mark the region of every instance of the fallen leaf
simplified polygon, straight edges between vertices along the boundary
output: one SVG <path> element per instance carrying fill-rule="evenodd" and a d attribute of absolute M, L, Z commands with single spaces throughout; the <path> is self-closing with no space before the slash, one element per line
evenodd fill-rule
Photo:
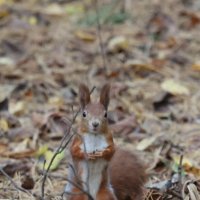
<path fill-rule="evenodd" d="M 156 140 L 158 137 L 159 136 L 154 136 L 146 138 L 145 138 L 138 143 L 136 147 L 137 150 L 143 151 L 150 147 Z"/>
<path fill-rule="evenodd" d="M 16 159 L 20 159 L 29 157 L 33 157 L 35 155 L 36 151 L 35 149 L 30 149 L 29 150 L 28 145 L 30 141 L 30 140 L 31 139 L 27 138 L 22 141 L 23 142 L 12 144 L 14 145 L 7 150 L 9 151 L 5 151 L 1 153 L 2 157 L 7 157 Z"/>
<path fill-rule="evenodd" d="M 13 59 L 12 59 L 9 57 L 0 57 L 0 65 L 6 66 L 10 66 L 14 65 L 14 63 Z"/>
<path fill-rule="evenodd" d="M 43 153 L 45 154 L 41 154 L 40 157 L 44 157 L 43 158 L 45 161 L 45 163 L 40 161 L 38 164 L 39 169 L 42 170 L 44 169 L 47 170 L 52 158 L 53 158 L 54 154 L 54 152 L 50 150 L 48 150 Z M 58 166 L 64 157 L 65 155 L 64 149 L 63 151 L 56 155 L 56 156 L 50 167 L 50 170 L 55 170 Z"/>
<path fill-rule="evenodd" d="M 29 138 L 33 136 L 33 135 L 37 133 L 37 130 L 35 128 L 31 127 L 15 127 L 17 128 L 13 128 L 9 129 L 8 134 L 7 134 L 9 139 L 13 141 L 20 141 L 25 139 L 23 138 Z"/>
<path fill-rule="evenodd" d="M 0 5 L 4 4 L 6 1 L 7 0 L 0 0 Z"/>
<path fill-rule="evenodd" d="M 192 65 L 192 69 L 195 71 L 200 71 L 200 62 L 197 62 Z"/>
<path fill-rule="evenodd" d="M 174 95 L 189 95 L 190 93 L 188 88 L 179 82 L 175 80 L 171 79 L 169 79 L 165 80 L 163 83 L 162 81 L 161 87 L 164 91 L 168 92 Z"/>
<path fill-rule="evenodd" d="M 13 152 L 15 151 L 11 152 L 11 151 L 2 153 L 2 157 L 4 157 L 16 159 L 21 159 L 33 157 L 35 156 L 36 150 L 32 149 L 28 149 L 23 151 L 17 152 Z"/>
<path fill-rule="evenodd" d="M 0 0 L 0 5 L 4 5 L 13 3 L 13 0 Z"/>
<path fill-rule="evenodd" d="M 8 145 L 4 143 L 0 143 L 0 156 L 1 154 L 1 153 L 5 152 L 7 149 Z"/>
<path fill-rule="evenodd" d="M 48 146 L 46 145 L 44 145 L 40 147 L 36 153 L 37 158 L 38 157 L 45 154 L 48 150 Z"/>
<path fill-rule="evenodd" d="M 150 35 L 151 33 L 155 38 L 156 39 L 164 37 L 167 33 L 172 32 L 175 27 L 175 25 L 170 15 L 166 13 L 162 12 L 163 11 L 159 9 L 155 9 L 155 11 L 151 13 L 153 14 L 148 22 L 146 27 Z"/>
<path fill-rule="evenodd" d="M 53 96 L 55 97 L 50 97 L 48 101 L 49 104 L 51 105 L 55 105 L 57 107 L 61 106 L 65 103 L 64 102 L 63 98 L 62 98 L 58 96 Z"/>
<path fill-rule="evenodd" d="M 50 115 L 48 119 L 50 130 L 53 132 L 57 132 L 57 134 L 58 136 L 60 132 L 62 136 L 63 135 L 67 133 L 67 131 L 70 135 L 70 130 L 72 122 L 65 116 L 63 114 L 57 113 L 53 113 L 55 114 Z"/>
<path fill-rule="evenodd" d="M 29 24 L 32 25 L 36 25 L 38 22 L 37 18 L 35 16 L 31 16 L 28 20 Z"/>
<path fill-rule="evenodd" d="M 24 161 L 15 161 L 13 162 L 9 162 L 8 164 L 4 165 L 3 169 L 9 176 L 13 177 L 16 172 L 20 172 L 19 171 L 24 173 L 25 172 L 27 173 L 30 169 L 32 164 L 30 162 Z M 1 171 L 0 173 L 1 175 Z"/>
<path fill-rule="evenodd" d="M 133 132 L 134 129 L 138 126 L 135 115 L 134 114 L 110 126 L 114 133 L 114 134 L 124 136 L 128 135 L 129 133 Z"/>
<path fill-rule="evenodd" d="M 17 115 L 18 115 L 22 114 L 25 110 L 26 109 L 26 105 L 24 101 L 17 101 L 19 102 L 12 103 L 10 104 L 10 108 L 9 109 L 10 113 Z"/>
<path fill-rule="evenodd" d="M 125 67 L 129 69 L 133 69 L 136 73 L 145 72 L 156 72 L 158 71 L 158 67 L 157 69 L 154 65 L 142 62 L 143 61 L 132 59 L 128 60 L 127 60 L 125 64 Z"/>
<path fill-rule="evenodd" d="M 191 12 L 187 11 L 181 11 L 180 14 L 182 16 L 187 17 L 190 21 L 189 27 L 192 28 L 193 28 L 200 24 L 200 15 L 199 17 L 198 13 Z"/>
<path fill-rule="evenodd" d="M 112 97 L 116 97 L 122 93 L 123 92 L 127 90 L 128 89 L 127 85 L 123 84 L 125 83 L 116 82 L 112 84 L 112 87 L 110 96 Z"/>
<path fill-rule="evenodd" d="M 84 8 L 82 3 L 80 4 L 67 4 L 65 8 L 66 11 L 68 15 L 70 15 L 79 14 L 84 12 Z"/>
<path fill-rule="evenodd" d="M 195 200 L 199 200 L 200 198 L 200 193 L 197 188 L 197 187 L 194 183 L 190 182 L 191 183 L 187 184 L 187 188 L 189 192 L 189 194 L 188 194 L 190 198 L 188 199 Z"/>
<path fill-rule="evenodd" d="M 0 130 L 4 132 L 7 132 L 9 128 L 8 123 L 5 119 L 1 118 L 0 121 Z"/>
<path fill-rule="evenodd" d="M 40 128 L 46 124 L 47 122 L 47 120 L 48 116 L 43 113 L 37 112 L 33 112 L 31 116 L 31 120 L 33 123 L 34 127 Z"/>
<path fill-rule="evenodd" d="M 200 177 L 200 168 L 196 162 L 191 159 L 187 157 L 183 157 L 182 164 L 182 166 L 185 172 L 190 173 L 198 177 Z M 180 156 L 176 155 L 172 155 L 173 161 L 174 161 L 176 165 L 178 165 L 180 161 L 178 160 L 180 160 Z"/>
<path fill-rule="evenodd" d="M 44 10 L 43 12 L 48 15 L 55 16 L 59 16 L 57 17 L 62 16 L 65 14 L 64 8 L 63 10 L 63 7 L 58 4 L 53 3 L 53 4 L 48 5 Z"/>
<path fill-rule="evenodd" d="M 92 33 L 87 31 L 82 30 L 78 30 L 75 32 L 75 36 L 80 39 L 87 42 L 92 42 L 96 40 L 96 36 Z"/>
<path fill-rule="evenodd" d="M 128 39 L 124 36 L 117 36 L 113 38 L 109 41 L 108 46 L 108 48 L 107 46 L 109 52 L 115 53 L 121 51 L 127 51 L 129 48 L 129 43 Z"/>
<path fill-rule="evenodd" d="M 0 101 L 3 101 L 4 99 L 9 97 L 13 90 L 14 86 L 13 85 L 9 85 L 5 84 L 4 85 L 0 85 Z"/>

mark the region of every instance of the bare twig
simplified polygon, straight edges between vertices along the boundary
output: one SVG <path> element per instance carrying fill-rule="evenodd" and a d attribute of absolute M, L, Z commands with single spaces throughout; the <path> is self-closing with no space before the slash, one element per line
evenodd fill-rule
<path fill-rule="evenodd" d="M 0 167 L 0 171 L 11 183 L 16 189 L 24 193 L 28 193 L 27 194 L 32 196 L 35 197 L 38 195 L 34 194 L 27 190 L 17 185 L 12 178 L 12 177 L 9 176 L 2 168 L 3 167 Z"/>
<path fill-rule="evenodd" d="M 170 194 L 175 197 L 181 200 L 183 200 L 182 196 L 177 192 L 174 190 L 168 190 L 167 193 Z"/>
<path fill-rule="evenodd" d="M 46 179 L 48 175 L 48 173 L 53 162 L 56 156 L 65 149 L 71 140 L 72 138 L 75 134 L 75 133 L 70 136 L 70 137 L 64 145 L 63 144 L 71 130 L 73 124 L 79 112 L 80 111 L 78 111 L 74 118 L 73 119 L 73 120 L 70 127 L 68 132 L 66 133 L 61 141 L 60 145 L 57 149 L 52 158 L 47 168 L 47 169 L 44 174 L 42 183 L 41 192 L 42 199 L 44 199 L 44 195 L 45 185 Z"/>
<path fill-rule="evenodd" d="M 183 158 L 183 154 L 181 154 L 178 168 L 178 177 L 179 181 L 178 179 L 180 185 L 181 183 L 182 185 L 182 166 Z"/>
<path fill-rule="evenodd" d="M 102 30 L 100 21 L 99 16 L 99 11 L 98 0 L 94 0 L 94 6 L 96 14 L 97 30 L 97 32 L 99 40 L 100 49 L 103 62 L 103 67 L 106 74 L 107 70 L 106 57 L 106 55 L 105 51 L 102 37 L 101 33 L 101 29 Z"/>

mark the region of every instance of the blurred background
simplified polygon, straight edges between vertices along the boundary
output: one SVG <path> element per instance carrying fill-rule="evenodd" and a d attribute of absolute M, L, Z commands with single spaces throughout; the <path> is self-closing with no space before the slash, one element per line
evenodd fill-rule
<path fill-rule="evenodd" d="M 78 100 L 77 95 L 79 83 L 84 82 L 91 89 L 96 86 L 94 97 L 105 82 L 111 82 L 112 86 L 110 111 L 108 118 L 114 134 L 116 144 L 137 153 L 141 159 L 146 163 L 151 183 L 159 183 L 153 186 L 158 190 L 149 189 L 146 199 L 160 199 L 165 197 L 175 199 L 173 195 L 164 192 L 160 183 L 172 179 L 173 174 L 180 173 L 180 168 L 183 176 L 183 182 L 197 180 L 200 176 L 200 90 L 200 1 L 190 0 L 170 0 L 166 1 L 156 0 L 41 0 L 0 0 L 0 162 L 0 166 L 19 186 L 40 195 L 42 171 L 45 167 L 44 160 L 48 164 L 64 133 L 55 128 L 55 124 L 49 123 L 49 116 L 53 113 L 58 113 L 71 121 L 74 114 L 78 109 Z M 45 194 L 52 199 L 59 199 L 65 184 L 67 160 L 63 152 L 54 162 L 48 179 Z M 0 198 L 28 199 L 28 195 L 16 189 L 4 175 L 0 172 Z M 182 191 L 188 199 L 190 194 L 187 189 Z M 198 191 L 200 183 L 192 182 Z M 180 167 L 180 156 L 184 156 Z M 180 188 L 176 190 L 180 193 Z"/>

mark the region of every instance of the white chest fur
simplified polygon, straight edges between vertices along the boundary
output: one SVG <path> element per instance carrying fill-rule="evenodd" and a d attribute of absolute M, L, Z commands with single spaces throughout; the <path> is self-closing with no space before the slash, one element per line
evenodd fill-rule
<path fill-rule="evenodd" d="M 83 136 L 83 144 L 81 146 L 82 151 L 85 151 L 87 153 L 92 153 L 96 151 L 101 151 L 105 149 L 108 145 L 108 144 L 104 135 L 88 133 L 84 135 Z"/>
<path fill-rule="evenodd" d="M 101 158 L 99 158 L 94 161 L 82 161 L 81 164 L 83 172 L 82 175 L 82 182 L 83 180 L 87 184 L 89 188 L 89 192 L 95 200 L 102 180 L 102 173 L 108 164 L 108 163 L 105 159 Z M 98 135 L 87 133 L 89 134 L 85 134 L 82 139 L 83 139 L 84 144 L 82 145 L 81 146 L 82 151 L 84 151 L 87 153 L 92 153 L 96 151 L 103 151 L 108 145 L 108 144 L 104 136 L 102 135 Z M 87 187 L 83 187 L 86 189 L 87 189 Z"/>

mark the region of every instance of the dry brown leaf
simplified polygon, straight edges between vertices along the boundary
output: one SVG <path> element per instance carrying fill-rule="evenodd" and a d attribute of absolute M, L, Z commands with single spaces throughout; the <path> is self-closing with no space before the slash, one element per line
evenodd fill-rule
<path fill-rule="evenodd" d="M 4 66 L 10 66 L 14 65 L 14 62 L 11 58 L 7 57 L 0 57 L 0 65 L 4 65 L 2 66 L 6 65 Z M 0 16 L 0 18 L 1 18 L 1 17 Z"/>
<path fill-rule="evenodd" d="M 37 133 L 37 130 L 35 128 L 31 127 L 15 127 L 17 128 L 13 128 L 9 129 L 8 134 L 8 138 L 13 141 L 20 141 L 25 139 L 23 138 L 28 138 L 33 136 L 33 135 Z"/>
<path fill-rule="evenodd" d="M 76 37 L 84 41 L 88 42 L 92 42 L 96 40 L 96 38 L 95 34 L 92 33 L 88 31 L 80 30 L 78 30 L 74 33 Z"/>
<path fill-rule="evenodd" d="M 26 102 L 24 101 L 17 101 L 19 102 L 11 103 L 9 109 L 10 113 L 17 115 L 19 115 L 25 112 L 26 108 Z"/>
<path fill-rule="evenodd" d="M 65 13 L 64 8 L 63 10 L 63 6 L 62 8 L 59 4 L 56 3 L 55 3 L 48 5 L 43 11 L 44 13 L 51 16 L 55 16 L 59 17 L 64 15 Z"/>
<path fill-rule="evenodd" d="M 115 53 L 119 51 L 127 51 L 129 48 L 129 44 L 128 39 L 124 36 L 117 36 L 113 38 L 109 41 L 108 46 L 108 48 L 107 46 L 109 52 Z"/>
<path fill-rule="evenodd" d="M 7 132 L 9 128 L 7 120 L 6 120 L 2 118 L 0 120 L 0 130 L 4 131 L 2 132 Z"/>
<path fill-rule="evenodd" d="M 170 93 L 174 95 L 189 95 L 190 93 L 189 89 L 185 86 L 179 82 L 175 80 L 171 79 L 169 79 L 165 80 L 165 81 L 161 83 L 161 88 L 165 91 Z"/>
<path fill-rule="evenodd" d="M 127 60 L 125 64 L 125 67 L 129 69 L 133 69 L 134 71 L 138 73 L 139 72 L 146 72 L 144 71 L 151 72 L 156 72 L 158 71 L 158 67 L 157 69 L 154 65 L 142 62 L 143 61 L 138 60 L 130 59 L 132 60 Z"/>
<path fill-rule="evenodd" d="M 190 173 L 196 176 L 196 177 L 200 177 L 200 168 L 197 163 L 193 160 L 187 157 L 183 157 L 182 163 L 183 169 L 186 171 L 184 172 Z M 174 161 L 177 165 L 179 164 L 180 156 L 174 155 L 172 155 L 172 157 Z"/>
<path fill-rule="evenodd" d="M 1 154 L 2 153 L 6 151 L 8 146 L 6 143 L 0 143 L 0 156 Z"/>
<path fill-rule="evenodd" d="M 31 163 L 26 161 L 15 161 L 13 162 L 14 161 L 7 163 L 9 164 L 4 165 L 3 169 L 9 176 L 13 177 L 15 173 L 21 171 L 19 172 L 26 173 L 30 170 L 31 166 Z"/>
<path fill-rule="evenodd" d="M 114 133 L 114 134 L 118 135 L 125 136 L 130 133 L 133 132 L 133 131 L 137 126 L 138 125 L 134 114 L 122 120 L 117 122 L 117 123 L 110 126 Z"/>
<path fill-rule="evenodd" d="M 65 9 L 68 15 L 73 15 L 83 13 L 85 8 L 84 9 L 84 4 L 81 3 L 83 2 L 78 2 L 74 1 L 76 2 L 68 3 L 65 8 Z"/>
<path fill-rule="evenodd" d="M 2 157 L 4 157 L 16 159 L 21 159 L 33 157 L 35 156 L 36 150 L 32 149 L 27 149 L 29 150 L 25 150 L 20 152 L 6 152 L 2 153 Z"/>
<path fill-rule="evenodd" d="M 57 106 L 58 107 L 63 105 L 64 103 L 64 99 L 60 97 L 56 96 L 52 97 L 50 97 L 48 101 L 49 104 L 52 105 Z"/>
<path fill-rule="evenodd" d="M 197 62 L 192 65 L 192 69 L 195 71 L 200 71 L 200 62 Z"/>
<path fill-rule="evenodd" d="M 200 193 L 197 189 L 196 185 L 192 183 L 189 183 L 187 186 L 189 193 L 188 195 L 190 196 L 191 200 L 199 200 L 200 198 Z"/>
<path fill-rule="evenodd" d="M 138 143 L 136 147 L 137 150 L 143 151 L 150 147 L 156 140 L 158 137 L 159 136 L 154 136 L 146 138 L 145 138 Z"/>
<path fill-rule="evenodd" d="M 192 28 L 193 28 L 200 24 L 200 15 L 199 17 L 198 13 L 187 11 L 185 10 L 180 13 L 180 14 L 185 17 L 186 17 L 190 20 L 190 24 L 189 24 L 191 29 Z"/>

